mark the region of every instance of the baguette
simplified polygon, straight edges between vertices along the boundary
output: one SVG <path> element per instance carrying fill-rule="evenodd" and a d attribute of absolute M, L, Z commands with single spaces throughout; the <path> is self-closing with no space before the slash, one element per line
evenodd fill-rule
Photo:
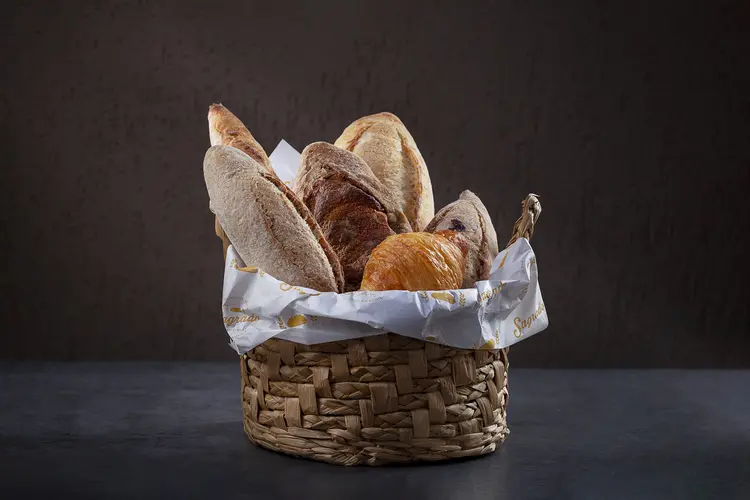
<path fill-rule="evenodd" d="M 292 285 L 301 286 L 324 292 L 343 292 L 343 275 L 340 262 L 325 238 L 310 212 L 285 184 L 251 157 L 238 149 L 222 145 L 209 148 L 204 159 L 204 175 L 212 209 L 237 252 L 246 265 L 258 267 L 280 280 Z"/>
<path fill-rule="evenodd" d="M 335 142 L 336 146 L 354 153 L 366 162 L 400 207 L 414 231 L 421 231 L 434 216 L 434 204 L 431 180 L 424 160 L 413 138 L 399 118 L 390 113 L 384 112 L 361 118 L 349 125 Z"/>
<path fill-rule="evenodd" d="M 211 146 L 224 145 L 234 147 L 246 153 L 270 173 L 275 174 L 270 161 L 265 151 L 242 122 L 231 112 L 221 104 L 214 104 L 210 105 L 208 114 L 209 132 Z"/>

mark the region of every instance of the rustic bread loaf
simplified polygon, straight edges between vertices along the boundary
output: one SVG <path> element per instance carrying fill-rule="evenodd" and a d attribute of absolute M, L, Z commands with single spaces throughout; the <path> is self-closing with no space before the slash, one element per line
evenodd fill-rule
<path fill-rule="evenodd" d="M 245 126 L 237 117 L 221 104 L 212 104 L 209 108 L 208 115 L 210 146 L 224 145 L 234 147 L 243 151 L 260 164 L 269 172 L 275 174 L 267 154 Z M 215 233 L 222 241 L 224 256 L 225 257 L 230 242 L 217 217 L 215 224 Z"/>
<path fill-rule="evenodd" d="M 361 282 L 363 270 L 372 250 L 384 239 L 392 234 L 408 232 L 411 228 L 405 216 L 366 164 L 354 154 L 324 142 L 317 142 L 306 147 L 302 153 L 300 166 L 292 185 L 295 192 L 311 211 L 342 264 L 346 291 L 357 290 Z"/>
<path fill-rule="evenodd" d="M 336 141 L 334 145 L 352 152 L 364 160 L 399 205 L 414 231 L 421 231 L 434 215 L 434 205 L 432 187 L 426 164 L 413 138 L 399 118 L 392 114 L 384 112 L 360 118 L 348 126 Z"/>
<path fill-rule="evenodd" d="M 492 261 L 498 252 L 497 236 L 492 222 L 485 206 L 477 196 L 470 191 L 466 190 L 460 194 L 459 199 L 440 210 L 426 227 L 424 231 L 433 232 L 444 230 L 453 230 L 463 235 L 467 240 L 469 247 L 464 277 L 462 284 L 464 288 L 472 287 L 476 281 L 488 279 Z"/>
<path fill-rule="evenodd" d="M 343 290 L 343 276 L 338 259 L 309 211 L 287 186 L 255 160 L 240 150 L 229 146 L 214 146 L 208 149 L 204 159 L 204 176 L 210 199 L 210 206 L 233 245 L 246 265 L 258 267 L 276 278 L 289 284 L 311 288 L 320 291 L 332 291 L 339 292 Z"/>

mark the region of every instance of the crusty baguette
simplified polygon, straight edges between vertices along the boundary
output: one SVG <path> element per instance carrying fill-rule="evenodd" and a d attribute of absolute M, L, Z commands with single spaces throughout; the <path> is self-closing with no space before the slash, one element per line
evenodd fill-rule
<path fill-rule="evenodd" d="M 434 205 L 431 181 L 425 162 L 413 138 L 399 118 L 390 113 L 384 112 L 361 118 L 350 124 L 336 141 L 334 145 L 352 152 L 363 159 L 371 168 L 376 177 L 380 180 L 399 205 L 409 221 L 414 231 L 421 231 L 434 216 Z"/>
<path fill-rule="evenodd" d="M 242 122 L 231 112 L 221 104 L 212 104 L 209 108 L 208 117 L 210 141 L 211 146 L 224 145 L 234 147 L 246 153 L 269 172 L 275 175 L 270 161 L 265 151 Z"/>
<path fill-rule="evenodd" d="M 210 199 L 211 209 L 217 216 L 229 239 L 246 265 L 259 267 L 276 278 L 289 284 L 311 288 L 320 291 L 343 291 L 343 276 L 338 259 L 309 211 L 287 186 L 248 155 L 236 148 L 225 146 L 214 146 L 208 149 L 204 159 L 204 176 Z"/>
<path fill-rule="evenodd" d="M 406 218 L 364 161 L 352 153 L 323 142 L 317 142 L 306 147 L 301 156 L 300 167 L 293 182 L 293 190 L 312 212 L 324 235 L 338 256 L 343 268 L 347 292 L 359 289 L 364 267 L 371 252 L 381 241 L 392 234 L 409 232 L 411 228 Z"/>
<path fill-rule="evenodd" d="M 243 151 L 260 164 L 269 172 L 275 174 L 270 161 L 265 151 L 252 135 L 246 127 L 237 117 L 221 104 L 212 104 L 209 108 L 208 114 L 209 134 L 211 146 L 224 145 L 234 147 Z M 215 234 L 221 239 L 225 258 L 230 242 L 217 217 L 215 223 Z"/>
<path fill-rule="evenodd" d="M 439 211 L 424 230 L 430 232 L 435 232 L 443 230 L 451 230 L 462 234 L 467 241 L 469 246 L 463 284 L 464 288 L 472 287 L 476 281 L 488 279 L 492 261 L 498 252 L 497 235 L 486 207 L 476 195 L 470 191 L 466 190 L 460 194 L 459 198 Z"/>

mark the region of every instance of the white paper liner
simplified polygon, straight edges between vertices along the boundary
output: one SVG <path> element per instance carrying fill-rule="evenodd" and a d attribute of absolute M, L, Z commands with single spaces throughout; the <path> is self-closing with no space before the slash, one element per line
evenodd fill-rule
<path fill-rule="evenodd" d="M 354 292 L 343 294 L 324 292 L 289 285 L 274 278 L 260 269 L 245 266 L 233 247 L 229 247 L 226 261 L 222 302 L 225 327 L 231 339 L 230 345 L 241 355 L 274 336 L 306 345 L 363 337 L 389 332 L 459 348 L 476 349 L 495 349 L 507 347 L 544 330 L 549 324 L 539 285 L 536 257 L 527 239 L 521 238 L 500 253 L 493 262 L 489 280 L 477 282 L 473 288 L 458 290 L 411 292 L 406 291 Z M 283 140 L 269 158 L 284 182 L 290 182 L 299 164 L 299 154 Z"/>

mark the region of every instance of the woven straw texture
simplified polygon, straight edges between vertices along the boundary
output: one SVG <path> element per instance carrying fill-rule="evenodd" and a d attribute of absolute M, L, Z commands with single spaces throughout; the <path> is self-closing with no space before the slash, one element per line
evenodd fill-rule
<path fill-rule="evenodd" d="M 359 339 L 306 346 L 278 339 L 271 339 L 241 357 L 243 418 L 245 432 L 252 442 L 275 451 L 341 465 L 377 465 L 428 460 L 440 460 L 491 453 L 509 432 L 506 422 L 508 357 L 507 350 L 481 351 L 462 350 L 392 334 L 386 334 Z"/>

